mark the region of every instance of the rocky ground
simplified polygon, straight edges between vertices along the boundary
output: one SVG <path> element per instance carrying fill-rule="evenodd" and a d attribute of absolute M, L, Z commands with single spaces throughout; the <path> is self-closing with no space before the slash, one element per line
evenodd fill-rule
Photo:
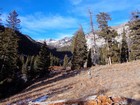
<path fill-rule="evenodd" d="M 9 103 L 14 103 L 18 104 L 25 103 L 25 105 L 29 102 L 34 100 L 39 97 L 46 96 L 48 97 L 42 101 L 47 102 L 49 102 L 59 100 L 64 100 L 83 99 L 92 96 L 104 95 L 105 96 L 112 97 L 116 97 L 116 96 L 120 97 L 124 97 L 128 99 L 136 100 L 138 104 L 140 100 L 140 61 L 134 61 L 128 63 L 99 66 L 93 67 L 89 69 L 77 70 L 73 71 L 67 70 L 67 72 L 64 70 L 56 70 L 55 75 L 52 77 L 48 79 L 43 79 L 26 88 L 25 90 L 20 93 L 9 98 L 0 101 L 1 105 L 5 105 Z M 140 105 L 140 102 L 139 104 L 136 105 Z"/>
<path fill-rule="evenodd" d="M 86 98 L 81 99 L 65 100 L 54 101 L 48 102 L 30 102 L 29 105 L 140 105 L 140 102 L 138 101 L 123 97 L 116 96 L 110 97 L 103 95 L 99 95 L 101 96 L 90 96 Z"/>

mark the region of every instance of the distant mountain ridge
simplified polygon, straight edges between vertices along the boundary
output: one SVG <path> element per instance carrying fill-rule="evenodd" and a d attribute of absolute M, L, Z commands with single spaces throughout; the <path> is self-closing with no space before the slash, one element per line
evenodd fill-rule
<path fill-rule="evenodd" d="M 59 40 L 51 39 L 46 40 L 46 42 L 47 44 L 56 48 L 62 48 L 60 47 L 70 46 L 72 41 L 72 37 L 65 37 Z M 117 26 L 112 26 L 112 28 L 116 30 L 118 32 L 119 36 L 116 37 L 116 40 L 119 42 L 121 42 L 122 38 L 121 32 L 122 34 L 124 28 L 128 33 L 128 26 L 125 25 L 127 24 L 122 24 Z M 85 35 L 87 42 L 88 49 L 89 48 L 91 48 L 94 42 L 93 39 L 93 35 L 90 31 L 90 33 L 88 33 Z M 100 45 L 104 44 L 104 39 L 99 38 L 101 39 L 99 39 L 97 33 L 96 35 L 97 40 L 96 44 L 99 46 L 102 46 Z M 38 40 L 36 41 L 42 43 L 44 40 Z"/>
<path fill-rule="evenodd" d="M 17 34 L 19 38 L 20 39 L 18 43 L 19 43 L 18 51 L 20 55 L 21 54 L 29 56 L 37 55 L 39 53 L 42 43 L 38 42 L 34 40 L 30 37 L 28 35 L 24 35 L 20 33 Z M 50 45 L 48 47 L 50 52 L 55 56 L 61 58 L 59 59 L 63 59 L 66 53 L 68 56 L 71 56 L 71 52 L 69 51 L 56 51 L 58 50 Z"/>
<path fill-rule="evenodd" d="M 19 55 L 30 56 L 34 56 L 38 54 L 40 50 L 42 43 L 38 42 L 30 37 L 30 36 L 22 34 L 21 32 L 16 31 L 16 33 L 19 39 L 18 44 L 18 53 Z M 63 58 L 65 55 L 66 54 L 69 56 L 71 56 L 71 52 L 69 51 L 62 51 L 64 52 L 60 51 L 57 51 L 57 49 L 49 45 L 48 47 L 50 52 L 55 56 L 61 58 L 59 59 L 63 59 Z M 4 26 L 0 26 L 0 30 L 4 31 L 5 29 L 5 27 Z"/>
<path fill-rule="evenodd" d="M 20 54 L 21 54 L 29 56 L 37 55 L 39 53 L 41 45 L 42 45 L 43 40 L 41 40 L 37 41 L 33 39 L 27 35 L 25 35 L 19 32 L 16 32 L 19 38 L 18 45 L 19 43 L 18 52 Z M 56 56 L 62 59 L 63 59 L 64 55 L 66 54 L 70 56 L 71 56 L 71 54 L 70 50 L 67 50 L 67 48 L 71 48 L 68 46 L 70 46 L 72 41 L 72 37 L 65 37 L 59 40 L 56 40 L 52 39 L 46 40 L 46 42 L 48 46 L 51 53 Z M 126 30 L 128 26 L 124 26 L 126 25 L 124 24 L 121 25 L 112 27 L 114 29 L 119 33 L 119 36 L 115 39 L 120 42 L 122 38 L 121 37 L 121 32 L 122 34 L 124 27 Z M 87 44 L 88 48 L 91 48 L 94 42 L 93 39 L 93 35 L 91 32 L 87 34 L 86 35 Z M 104 40 L 100 38 L 101 39 L 97 39 L 97 42 L 96 42 L 98 46 L 102 46 L 100 45 L 104 44 Z M 3 30 L 6 28 L 2 26 L 0 28 Z M 66 47 L 66 50 L 63 51 L 62 49 L 64 48 Z M 127 32 L 129 32 L 128 29 Z M 98 36 L 97 34 L 96 37 Z"/>

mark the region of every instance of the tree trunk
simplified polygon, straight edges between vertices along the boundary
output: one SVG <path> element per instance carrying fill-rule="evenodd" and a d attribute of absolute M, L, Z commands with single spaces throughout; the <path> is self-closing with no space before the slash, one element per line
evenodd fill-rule
<path fill-rule="evenodd" d="M 108 65 L 111 65 L 112 64 L 110 55 L 108 58 Z M 108 53 L 110 51 L 109 44 L 107 40 L 107 47 Z"/>
<path fill-rule="evenodd" d="M 108 60 L 108 64 L 111 65 L 112 64 L 111 59 L 111 57 L 109 57 Z"/>

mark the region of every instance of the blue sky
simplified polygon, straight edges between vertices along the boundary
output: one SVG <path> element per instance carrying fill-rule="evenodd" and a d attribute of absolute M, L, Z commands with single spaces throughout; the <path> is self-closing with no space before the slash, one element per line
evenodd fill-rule
<path fill-rule="evenodd" d="M 90 0 L 1 0 L 0 4 L 0 8 L 2 8 L 2 14 L 3 24 L 7 18 L 8 13 L 12 11 L 12 10 L 16 10 L 19 15 L 19 17 L 21 21 L 21 32 L 28 35 L 34 39 L 38 40 L 43 39 L 50 39 L 48 38 L 56 39 L 60 39 L 60 38 L 72 36 L 79 27 L 80 23 L 83 27 L 85 32 L 86 33 L 90 31 L 88 9 L 92 9 L 91 10 L 94 14 L 93 19 L 95 27 L 97 27 L 96 19 L 95 17 L 98 12 L 106 12 L 110 14 L 112 18 L 112 21 L 108 23 L 112 26 L 118 25 L 126 22 L 129 20 L 131 12 L 139 9 L 140 5 L 140 0 Z"/>

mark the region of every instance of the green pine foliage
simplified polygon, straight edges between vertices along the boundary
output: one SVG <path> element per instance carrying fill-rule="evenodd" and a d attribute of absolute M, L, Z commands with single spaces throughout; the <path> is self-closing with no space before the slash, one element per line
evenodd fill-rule
<path fill-rule="evenodd" d="M 128 61 L 129 57 L 129 52 L 128 45 L 126 39 L 126 34 L 125 29 L 123 29 L 122 38 L 121 52 L 121 56 L 120 60 L 121 58 L 121 63 L 126 62 Z"/>
<path fill-rule="evenodd" d="M 9 14 L 7 22 L 8 22 L 7 26 L 10 28 L 5 28 L 5 30 L 1 31 L 0 34 L 0 43 L 1 41 L 0 50 L 0 70 L 1 72 L 0 77 L 0 81 L 1 81 L 7 78 L 12 78 L 16 75 L 17 65 L 17 61 L 18 55 L 17 51 L 18 45 L 18 38 L 15 32 L 16 28 L 17 29 L 20 22 L 19 18 L 18 20 L 17 18 L 18 14 L 14 11 L 13 12 Z"/>
<path fill-rule="evenodd" d="M 109 49 L 107 50 L 108 52 L 107 57 L 108 55 L 108 59 L 110 56 L 111 60 L 111 63 L 119 63 L 120 61 L 120 51 L 119 44 L 116 40 L 115 37 L 119 35 L 118 34 L 115 30 L 111 30 L 110 28 L 110 31 L 108 35 L 110 36 L 110 38 L 108 42 Z"/>
<path fill-rule="evenodd" d="M 110 34 L 110 27 L 108 25 L 108 21 L 112 20 L 111 19 L 110 15 L 106 13 L 102 12 L 98 13 L 100 14 L 97 14 L 96 18 L 97 17 L 98 26 L 100 30 L 99 32 L 99 36 L 103 38 L 104 38 L 104 39 L 106 43 L 107 47 L 106 51 L 107 49 L 107 52 L 110 52 L 109 41 L 110 43 L 111 37 L 109 34 Z M 111 58 L 112 57 L 108 56 L 108 64 L 111 64 Z"/>
<path fill-rule="evenodd" d="M 104 65 L 107 64 L 107 54 L 106 45 L 105 45 L 100 48 L 99 49 L 99 63 L 100 65 Z"/>
<path fill-rule="evenodd" d="M 40 75 L 38 74 L 39 72 L 38 68 L 38 64 L 37 64 L 39 59 L 39 55 L 35 56 L 33 65 L 33 69 L 36 76 Z"/>
<path fill-rule="evenodd" d="M 17 59 L 17 65 L 19 70 L 22 70 L 22 66 L 24 63 L 24 55 L 19 55 Z"/>
<path fill-rule="evenodd" d="M 110 52 L 108 52 L 108 56 L 112 57 L 111 58 L 111 63 L 120 63 L 120 52 L 119 43 L 115 40 L 113 41 L 112 42 L 110 48 Z"/>
<path fill-rule="evenodd" d="M 36 72 L 34 67 L 35 63 L 35 58 L 37 57 L 33 56 L 28 56 L 26 57 L 22 55 L 19 57 L 19 62 L 18 60 L 19 64 L 18 64 L 20 68 L 22 74 L 26 76 L 28 80 L 30 80 L 34 78 L 35 76 L 36 78 L 37 72 Z"/>
<path fill-rule="evenodd" d="M 49 57 L 50 53 L 48 50 L 48 48 L 45 41 L 44 40 L 44 44 L 42 46 L 36 61 L 36 68 L 38 72 L 39 76 L 42 76 L 46 74 L 48 75 L 49 73 L 50 59 L 50 55 Z"/>
<path fill-rule="evenodd" d="M 73 47 L 72 50 L 73 55 L 71 63 L 71 68 L 72 70 L 77 69 L 83 68 L 85 61 L 86 63 L 87 55 L 87 47 L 86 42 L 85 35 L 82 28 L 80 28 L 76 33 L 72 43 L 73 44 L 72 47 Z"/>
<path fill-rule="evenodd" d="M 2 36 L 2 40 L 1 43 L 2 41 L 0 52 L 1 65 L 0 70 L 1 70 L 1 74 L 0 76 L 3 78 L 0 78 L 0 80 L 1 80 L 5 78 L 13 76 L 15 73 L 16 68 L 17 70 L 17 49 L 18 45 L 17 43 L 18 39 L 15 32 L 11 29 L 7 28 L 6 28 L 4 32 L 2 33 L 1 38 Z"/>
<path fill-rule="evenodd" d="M 35 56 L 31 56 L 29 67 L 30 68 L 29 71 L 29 76 L 27 77 L 33 78 L 36 74 L 34 67 L 35 63 Z"/>
<path fill-rule="evenodd" d="M 60 66 L 61 62 L 60 64 L 60 59 L 52 54 L 50 52 L 50 66 Z"/>
<path fill-rule="evenodd" d="M 87 59 L 87 67 L 91 67 L 92 66 L 92 62 L 91 53 L 91 49 L 89 49 Z"/>
<path fill-rule="evenodd" d="M 16 11 L 14 9 L 11 13 L 10 12 L 7 20 L 6 20 L 8 24 L 7 25 L 8 27 L 14 30 L 17 30 L 17 32 L 20 28 L 20 19 L 18 19 L 18 15 Z"/>
<path fill-rule="evenodd" d="M 130 33 L 131 43 L 132 41 L 131 46 L 130 60 L 135 60 L 140 59 L 140 12 L 138 11 L 132 13 L 132 18 L 129 23 L 129 27 L 131 32 Z"/>
<path fill-rule="evenodd" d="M 104 12 L 99 12 L 101 13 L 97 14 L 96 18 L 97 17 L 98 26 L 100 30 L 99 35 L 105 39 L 105 41 L 108 41 L 110 38 L 110 36 L 108 35 L 110 31 L 110 27 L 108 25 L 108 21 L 111 21 L 111 19 L 110 15 Z"/>
<path fill-rule="evenodd" d="M 22 71 L 22 74 L 26 74 L 27 76 L 28 70 L 29 57 L 27 57 L 25 62 L 23 63 L 21 71 Z"/>
<path fill-rule="evenodd" d="M 63 63 L 63 67 L 65 70 L 68 65 L 69 61 L 69 59 L 67 55 L 66 54 L 64 57 Z"/>
<path fill-rule="evenodd" d="M 118 44 L 115 39 L 116 36 L 118 36 L 117 32 L 115 30 L 111 29 L 112 28 L 108 26 L 108 21 L 112 20 L 111 19 L 110 15 L 106 13 L 102 12 L 101 11 L 98 15 L 97 13 L 97 18 L 98 26 L 100 29 L 99 36 L 103 38 L 104 39 L 107 46 L 106 49 L 108 61 L 108 64 L 112 64 L 112 62 L 119 62 L 119 51 Z"/>

